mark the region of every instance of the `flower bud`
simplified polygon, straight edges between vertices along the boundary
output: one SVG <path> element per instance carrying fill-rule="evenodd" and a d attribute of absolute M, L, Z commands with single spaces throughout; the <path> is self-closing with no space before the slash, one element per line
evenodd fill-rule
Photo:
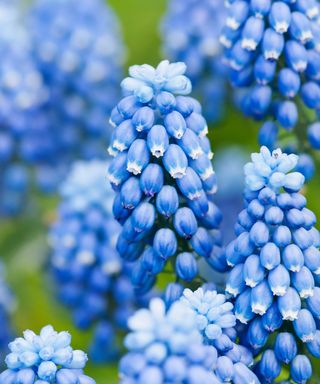
<path fill-rule="evenodd" d="M 165 128 L 161 125 L 154 125 L 148 133 L 147 137 L 147 141 L 148 147 L 154 157 L 158 158 L 162 157 L 168 148 L 169 146 L 169 138 Z"/>
<path fill-rule="evenodd" d="M 178 234 L 182 237 L 186 239 L 191 239 L 191 238 L 196 232 L 198 228 L 197 221 L 192 210 L 190 208 L 184 207 L 183 208 L 179 208 L 175 214 L 173 224 L 174 222 L 174 227 Z"/>
<path fill-rule="evenodd" d="M 156 205 L 158 212 L 167 218 L 168 218 L 174 214 L 177 210 L 179 206 L 179 199 L 178 194 L 175 188 L 171 186 L 167 185 L 166 185 L 164 186 L 163 186 L 156 199 Z"/>
<path fill-rule="evenodd" d="M 176 263 L 176 270 L 177 274 L 181 279 L 186 281 L 189 282 L 191 281 L 197 276 L 198 272 L 198 268 L 196 260 L 193 255 L 194 254 L 187 252 L 183 252 L 185 253 L 181 253 L 177 256 Z"/>
<path fill-rule="evenodd" d="M 175 235 L 173 231 L 169 229 L 165 228 L 160 228 L 156 233 L 154 237 L 153 244 L 153 246 L 154 250 L 158 257 L 160 257 L 166 260 L 171 257 L 176 253 L 177 247 L 177 240 Z"/>
<path fill-rule="evenodd" d="M 164 177 L 162 168 L 157 164 L 148 164 L 147 166 L 142 173 L 141 177 L 140 178 L 140 187 L 146 196 L 151 197 L 152 197 L 161 190 L 164 182 Z"/>
<path fill-rule="evenodd" d="M 293 360 L 296 355 L 298 350 L 296 342 L 294 336 L 290 333 L 284 332 L 286 333 L 279 333 L 276 337 L 275 346 L 274 348 L 277 359 L 282 362 L 286 364 L 288 364 Z"/>

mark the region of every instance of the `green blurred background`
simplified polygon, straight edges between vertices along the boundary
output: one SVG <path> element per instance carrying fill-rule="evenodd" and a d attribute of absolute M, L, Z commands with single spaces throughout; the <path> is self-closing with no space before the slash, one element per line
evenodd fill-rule
<path fill-rule="evenodd" d="M 53 216 L 57 201 L 53 198 L 41 200 L 42 209 L 37 210 L 34 217 L 0 222 L 0 253 L 6 262 L 8 270 L 8 280 L 17 298 L 17 310 L 14 315 L 14 324 L 17 334 L 27 328 L 38 330 L 46 324 L 52 324 L 58 330 L 69 330 L 73 336 L 73 347 L 86 350 L 90 335 L 76 330 L 72 324 L 70 314 L 55 301 L 48 276 L 44 273 L 48 254 L 46 229 Z M 159 25 L 166 8 L 166 0 L 110 0 L 109 2 L 114 9 L 121 23 L 127 50 L 127 65 L 147 63 L 156 65 L 162 57 Z M 230 107 L 227 111 L 225 120 L 210 130 L 210 137 L 214 151 L 230 145 L 242 145 L 246 150 L 256 151 L 258 147 L 256 140 L 257 134 L 257 126 L 249 120 L 244 119 L 241 115 Z M 118 382 L 116 365 L 112 366 L 95 366 L 90 363 L 86 372 L 96 380 L 98 384 L 113 384 Z M 315 177 L 313 181 L 306 190 L 310 208 L 318 215 L 320 215 L 319 195 L 320 185 L 319 177 Z"/>

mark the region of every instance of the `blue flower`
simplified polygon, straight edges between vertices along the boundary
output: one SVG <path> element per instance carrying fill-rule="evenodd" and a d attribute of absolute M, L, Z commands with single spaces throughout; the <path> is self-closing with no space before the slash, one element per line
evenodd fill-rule
<path fill-rule="evenodd" d="M 222 383 L 228 381 L 236 384 L 247 383 L 256 384 L 260 383 L 256 376 L 248 367 L 252 362 L 252 357 L 246 349 L 233 343 L 226 335 L 215 340 L 216 344 L 210 345 L 203 336 L 203 332 L 199 328 L 199 310 L 204 314 L 206 310 L 213 316 L 214 311 L 218 317 L 220 308 L 222 314 L 226 308 L 227 317 L 229 314 L 225 304 L 219 304 L 220 294 L 208 291 L 205 295 L 201 289 L 196 292 L 185 291 L 185 298 L 175 301 L 166 311 L 166 303 L 160 299 L 152 299 L 149 309 L 138 310 L 129 320 L 129 327 L 131 332 L 125 339 L 125 345 L 129 351 L 120 362 L 120 373 L 121 383 L 132 383 L 150 382 L 160 384 L 170 382 L 190 384 Z"/>
<path fill-rule="evenodd" d="M 191 0 L 170 0 L 167 12 L 163 20 L 161 29 L 162 33 L 164 50 L 167 56 L 172 60 L 185 62 L 187 66 L 187 74 L 191 79 L 194 85 L 195 93 L 201 98 L 204 108 L 204 115 L 211 122 L 215 122 L 220 118 L 224 111 L 224 107 L 223 103 L 226 96 L 226 72 L 222 64 L 222 50 L 219 41 L 219 36 L 223 26 L 226 14 L 224 7 L 222 2 L 206 0 L 201 1 Z M 209 100 L 215 100 L 214 106 Z"/>
<path fill-rule="evenodd" d="M 16 339 L 9 344 L 10 351 L 5 360 L 8 369 L 0 374 L 0 382 L 5 384 L 10 382 L 37 383 L 60 384 L 65 383 L 67 379 L 70 382 L 82 382 L 90 384 L 95 384 L 94 380 L 84 374 L 83 370 L 88 360 L 86 354 L 80 350 L 73 350 L 71 346 L 71 335 L 67 332 L 56 332 L 50 324 L 42 328 L 39 335 L 30 330 L 26 330 L 22 337 Z"/>
<path fill-rule="evenodd" d="M 51 170 L 52 177 L 67 173 L 69 161 L 81 159 L 103 158 L 105 149 L 104 145 L 109 139 L 109 132 L 104 129 L 107 109 L 111 110 L 117 96 L 117 87 L 122 75 L 124 52 L 119 26 L 113 11 L 102 0 L 83 0 L 80 5 L 76 0 L 62 1 L 38 0 L 29 8 L 26 20 L 26 24 L 31 42 L 31 52 L 34 64 L 42 77 L 47 94 L 47 98 L 36 115 L 35 122 L 30 130 L 31 140 L 27 156 L 41 165 Z M 49 182 L 41 177 L 43 183 Z"/>
<path fill-rule="evenodd" d="M 217 345 L 224 336 L 228 337 L 224 331 L 225 328 L 228 332 L 228 328 L 233 328 L 236 324 L 236 319 L 232 311 L 233 309 L 233 304 L 226 301 L 226 297 L 222 294 L 219 294 L 215 291 L 206 291 L 200 288 L 197 291 L 193 292 L 189 289 L 185 289 L 181 300 L 187 304 L 197 315 L 197 322 L 199 331 L 202 332 L 205 338 L 208 342 L 217 341 Z"/>
<path fill-rule="evenodd" d="M 59 299 L 72 311 L 74 323 L 82 330 L 94 326 L 94 333 L 90 351 L 93 360 L 100 362 L 113 359 L 117 356 L 118 349 L 114 333 L 118 330 L 126 328 L 127 319 L 136 307 L 143 305 L 144 298 L 135 293 L 131 287 L 130 279 L 131 275 L 130 267 L 122 261 L 115 249 L 116 240 L 119 233 L 119 224 L 113 219 L 112 210 L 112 202 L 114 195 L 111 189 L 105 187 L 105 174 L 108 166 L 107 162 L 94 160 L 87 162 L 75 162 L 69 175 L 60 188 L 61 201 L 56 222 L 52 226 L 49 236 L 52 252 L 51 258 L 52 272 L 56 280 Z M 136 209 L 134 225 L 142 230 L 145 220 Z"/>
<path fill-rule="evenodd" d="M 34 142 L 29 129 L 34 123 L 35 115 L 46 99 L 46 92 L 44 88 L 42 78 L 33 61 L 30 51 L 30 43 L 28 35 L 21 21 L 18 2 L 13 0 L 12 2 L 2 2 L 0 6 L 0 22 L 3 27 L 0 37 L 0 50 L 2 58 L 0 66 L 1 98 L 0 113 L 1 117 L 0 130 L 0 216 L 13 216 L 19 214 L 27 206 L 26 202 L 29 194 L 29 188 L 32 177 L 28 166 L 31 162 L 28 156 L 29 151 Z"/>
<path fill-rule="evenodd" d="M 262 353 L 262 358 L 257 367 L 260 377 L 269 382 L 275 380 L 280 374 L 282 364 L 291 364 L 291 376 L 294 381 L 305 382 L 311 375 L 309 368 L 310 364 L 308 355 L 296 360 L 297 353 L 305 354 L 305 350 L 301 346 L 301 342 L 306 344 L 311 354 L 317 356 L 319 347 L 317 336 L 320 295 L 318 286 L 320 266 L 319 233 L 315 228 L 316 218 L 312 211 L 306 208 L 306 198 L 299 192 L 304 184 L 304 177 L 299 173 L 293 171 L 298 161 L 298 156 L 283 154 L 279 148 L 271 152 L 263 146 L 259 152 L 252 155 L 252 161 L 245 166 L 246 184 L 245 195 L 245 207 L 238 217 L 238 221 L 235 227 L 237 238 L 228 245 L 226 251 L 227 262 L 232 268 L 228 280 L 226 289 L 227 293 L 235 298 L 235 317 L 243 324 L 240 339 L 252 348 L 255 354 Z M 274 344 L 270 341 L 266 350 L 270 334 L 277 335 Z M 287 329 L 292 329 L 292 333 L 286 333 Z"/>
<path fill-rule="evenodd" d="M 212 156 L 210 144 L 206 136 L 208 129 L 206 122 L 201 113 L 201 107 L 196 100 L 185 95 L 191 91 L 191 81 L 184 75 L 186 68 L 185 63 L 172 63 L 163 60 L 156 68 L 146 65 L 130 67 L 130 76 L 121 83 L 126 96 L 114 108 L 110 120 L 115 127 L 109 153 L 115 157 L 110 164 L 108 176 L 112 186 L 116 193 L 113 209 L 116 218 L 123 226 L 117 245 L 118 252 L 127 261 L 136 262 L 133 267 L 133 279 L 135 287 L 147 291 L 155 282 L 156 275 L 163 271 L 169 258 L 172 263 L 179 278 L 189 282 L 196 277 L 198 269 L 196 260 L 201 256 L 218 270 L 225 270 L 227 266 L 221 262 L 221 242 L 217 233 L 222 216 L 213 202 L 212 196 L 216 191 L 216 178 L 210 160 Z M 144 262 L 144 256 L 148 254 L 148 263 Z"/>
<path fill-rule="evenodd" d="M 312 153 L 313 148 L 318 150 L 314 124 L 317 124 L 320 99 L 320 88 L 318 84 L 320 70 L 319 61 L 319 41 L 320 35 L 318 26 L 320 13 L 319 4 L 314 0 L 307 1 L 289 2 L 284 0 L 274 1 L 255 1 L 251 2 L 239 0 L 227 2 L 227 16 L 220 40 L 225 48 L 225 62 L 230 70 L 230 81 L 236 89 L 243 88 L 244 92 L 240 102 L 241 108 L 246 115 L 258 120 L 264 120 L 259 136 L 260 144 L 273 149 L 280 145 L 284 148 L 289 141 L 295 152 Z M 300 170 L 304 170 L 304 174 L 310 176 L 310 158 L 309 164 L 300 163 Z M 279 127 L 283 127 L 284 131 L 279 137 Z"/>

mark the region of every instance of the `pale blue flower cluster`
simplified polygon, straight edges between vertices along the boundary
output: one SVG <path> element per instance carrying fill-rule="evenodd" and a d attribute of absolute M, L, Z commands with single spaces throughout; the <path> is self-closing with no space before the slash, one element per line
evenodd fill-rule
<path fill-rule="evenodd" d="M 80 350 L 73 350 L 71 346 L 71 335 L 67 332 L 57 332 L 49 325 L 41 329 L 39 336 L 29 329 L 23 333 L 23 337 L 19 337 L 9 344 L 9 348 L 11 352 L 7 356 L 5 361 L 8 369 L 0 374 L 0 384 L 20 383 L 27 384 L 64 384 L 68 383 L 95 384 L 95 381 L 83 373 L 87 360 L 86 354 Z"/>
<path fill-rule="evenodd" d="M 163 39 L 164 51 L 167 57 L 175 61 L 182 61 L 186 63 L 187 67 L 187 74 L 193 83 L 195 93 L 201 98 L 205 117 L 211 122 L 215 122 L 222 117 L 224 110 L 224 104 L 226 96 L 226 72 L 222 62 L 222 48 L 219 41 L 219 36 L 225 21 L 226 12 L 222 0 L 171 0 L 168 5 L 168 9 L 163 21 L 161 30 Z"/>
<path fill-rule="evenodd" d="M 226 49 L 225 60 L 231 69 L 230 76 L 232 85 L 244 89 L 241 106 L 245 114 L 259 120 L 266 120 L 261 127 L 259 138 L 261 144 L 273 149 L 280 144 L 285 144 L 278 137 L 279 126 L 288 132 L 294 150 L 303 153 L 320 148 L 320 124 L 317 119 L 320 106 L 320 30 L 319 26 L 320 14 L 320 6 L 316 0 L 299 0 L 295 1 L 277 0 L 229 0 L 225 27 L 222 32 L 220 40 Z M 310 177 L 314 168 L 310 155 L 308 161 L 301 163 L 301 168 L 306 176 Z"/>
<path fill-rule="evenodd" d="M 224 316 L 228 316 L 226 325 L 232 327 L 235 321 L 234 317 L 230 312 L 231 303 L 226 303 L 224 296 L 212 291 L 203 292 L 202 288 L 194 293 L 186 290 L 184 298 L 173 303 L 167 311 L 165 302 L 160 299 L 153 299 L 150 304 L 150 308 L 141 310 L 129 319 L 129 326 L 131 333 L 125 338 L 125 345 L 129 349 L 129 353 L 123 357 L 120 363 L 120 372 L 121 384 L 149 383 L 158 384 L 171 383 L 182 384 L 221 384 L 227 382 L 237 384 L 259 384 L 260 382 L 255 374 L 246 366 L 252 363 L 252 356 L 245 348 L 234 345 L 228 337 L 219 336 L 214 328 L 214 324 L 218 327 L 219 320 L 214 321 L 214 316 L 222 321 Z M 208 331 L 204 338 L 203 327 L 203 320 L 205 316 L 212 323 L 206 327 Z M 235 331 L 231 332 L 236 337 Z"/>
<path fill-rule="evenodd" d="M 0 70 L 0 86 L 1 90 L 0 103 L 0 216 L 10 216 L 19 213 L 25 205 L 25 201 L 28 194 L 28 186 L 31 178 L 26 165 L 29 161 L 29 151 L 31 139 L 30 131 L 33 126 L 36 113 L 46 98 L 46 92 L 43 86 L 42 79 L 33 62 L 30 52 L 30 43 L 27 32 L 22 25 L 19 9 L 19 1 L 2 1 L 0 5 L 0 22 L 1 26 L 0 39 L 0 51 L 1 55 Z"/>
<path fill-rule="evenodd" d="M 227 283 L 226 292 L 235 298 L 235 315 L 242 324 L 241 341 L 252 348 L 255 353 L 262 353 L 262 358 L 258 366 L 259 375 L 267 382 L 273 382 L 279 375 L 283 365 L 289 365 L 292 381 L 303 384 L 313 375 L 307 352 L 316 357 L 320 357 L 320 333 L 319 329 L 320 303 L 320 250 L 320 236 L 318 230 L 314 227 L 316 220 L 314 213 L 306 207 L 306 198 L 298 191 L 303 187 L 304 177 L 299 172 L 292 172 L 298 161 L 297 155 L 282 153 L 279 148 L 271 153 L 265 146 L 259 152 L 252 155 L 252 161 L 245 166 L 246 183 L 245 198 L 245 207 L 239 215 L 235 228 L 237 237 L 226 247 L 226 257 L 228 265 L 232 268 Z M 270 337 L 272 333 L 273 338 L 271 343 Z"/>
<path fill-rule="evenodd" d="M 114 219 L 112 213 L 113 192 L 110 187 L 106 189 L 106 175 L 108 163 L 98 160 L 93 160 L 87 162 L 81 161 L 74 163 L 69 175 L 61 187 L 61 201 L 57 220 L 52 226 L 49 237 L 52 249 L 51 261 L 52 271 L 56 281 L 59 299 L 72 311 L 74 323 L 81 329 L 87 329 L 94 326 L 94 335 L 91 345 L 90 354 L 93 360 L 101 362 L 113 359 L 117 356 L 117 347 L 115 333 L 120 329 L 126 329 L 126 323 L 128 318 L 143 301 L 135 293 L 130 281 L 131 272 L 129 267 L 124 263 L 115 250 L 115 244 L 120 226 Z"/>
<path fill-rule="evenodd" d="M 117 245 L 118 252 L 127 261 L 135 262 L 132 281 L 135 286 L 146 291 L 152 287 L 158 274 L 163 271 L 170 258 L 178 278 L 187 281 L 193 280 L 198 274 L 197 259 L 201 256 L 214 268 L 221 270 L 226 268 L 220 246 L 221 241 L 218 229 L 221 219 L 221 213 L 211 199 L 216 190 L 216 178 L 210 160 L 212 156 L 210 142 L 206 136 L 208 132 L 207 124 L 201 113 L 201 106 L 196 100 L 186 95 L 191 92 L 191 82 L 185 75 L 186 65 L 180 62 L 171 64 L 167 61 L 163 61 L 155 68 L 149 65 L 134 66 L 129 69 L 130 76 L 123 80 L 122 89 L 126 95 L 113 110 L 110 121 L 115 126 L 109 151 L 114 157 L 109 168 L 109 180 L 117 193 L 113 205 L 114 216 L 123 226 Z"/>

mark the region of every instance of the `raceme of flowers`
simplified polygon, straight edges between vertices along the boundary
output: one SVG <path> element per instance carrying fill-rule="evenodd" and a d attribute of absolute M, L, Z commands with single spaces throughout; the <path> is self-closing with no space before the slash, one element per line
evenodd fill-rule
<path fill-rule="evenodd" d="M 226 71 L 222 62 L 222 50 L 219 41 L 220 33 L 224 24 L 226 12 L 222 0 L 171 0 L 168 4 L 168 9 L 161 26 L 163 40 L 164 50 L 167 57 L 174 61 L 182 61 L 186 63 L 187 67 L 187 74 L 193 83 L 195 92 L 201 99 L 206 119 L 212 123 L 222 117 L 224 110 L 224 105 L 226 94 Z"/>
<path fill-rule="evenodd" d="M 60 164 L 72 159 L 90 159 L 104 156 L 108 138 L 108 131 L 104 129 L 106 111 L 110 110 L 114 104 L 117 97 L 118 84 L 121 78 L 122 64 L 124 53 L 120 30 L 116 18 L 111 9 L 103 0 L 84 0 L 80 2 L 76 0 L 37 0 L 30 9 L 28 16 L 28 25 L 31 35 L 34 60 L 43 77 L 50 96 L 39 116 L 39 128 L 46 134 L 41 136 L 37 130 L 33 139 L 32 156 L 44 158 L 47 164 L 55 167 L 58 159 Z"/>
<path fill-rule="evenodd" d="M 178 278 L 188 282 L 196 278 L 198 272 L 197 257 L 203 257 L 210 266 L 222 270 L 226 268 L 220 246 L 221 242 L 220 235 L 217 229 L 222 216 L 212 200 L 212 196 L 216 191 L 216 179 L 211 162 L 212 153 L 207 136 L 208 128 L 205 120 L 201 114 L 201 107 L 195 99 L 187 96 L 191 90 L 190 80 L 184 75 L 186 68 L 184 63 L 171 63 L 163 61 L 155 69 L 149 65 L 134 66 L 129 69 L 130 76 L 122 81 L 122 89 L 126 95 L 113 110 L 110 121 L 115 127 L 109 151 L 114 157 L 109 168 L 109 180 L 117 193 L 114 201 L 113 210 L 115 218 L 123 225 L 117 244 L 118 253 L 127 261 L 136 262 L 133 268 L 132 282 L 139 291 L 147 291 L 153 286 L 156 276 L 166 268 L 169 259 Z"/>
<path fill-rule="evenodd" d="M 131 331 L 125 339 L 125 345 L 129 351 L 120 362 L 120 384 L 148 383 L 159 384 L 173 382 L 179 384 L 217 384 L 227 382 L 237 384 L 249 383 L 254 384 L 261 383 L 247 365 L 252 364 L 252 354 L 242 346 L 235 345 L 228 335 L 233 339 L 237 336 L 234 330 L 235 318 L 231 312 L 232 304 L 225 301 L 224 295 L 220 295 L 213 291 L 203 291 L 201 287 L 196 293 L 189 290 L 185 291 L 183 298 L 174 302 L 166 311 L 166 303 L 160 299 L 151 300 L 149 309 L 142 309 L 138 311 L 129 320 L 129 327 Z"/>
<path fill-rule="evenodd" d="M 112 206 L 113 192 L 110 187 L 106 189 L 106 174 L 108 163 L 98 160 L 75 162 L 67 178 L 61 187 L 61 202 L 59 208 L 57 221 L 52 226 L 49 237 L 52 249 L 51 262 L 53 275 L 56 281 L 59 299 L 72 311 L 74 323 L 81 329 L 86 329 L 95 325 L 94 334 L 90 350 L 90 357 L 97 362 L 107 361 L 116 357 L 118 352 L 115 337 L 116 330 L 126 329 L 127 318 L 133 313 L 135 307 L 143 303 L 143 298 L 136 297 L 130 282 L 130 268 L 124 263 L 115 250 L 115 242 L 120 226 L 114 219 L 112 213 Z"/>
<path fill-rule="evenodd" d="M 56 332 L 50 324 L 42 328 L 39 335 L 30 330 L 24 331 L 23 336 L 16 339 L 9 344 L 10 351 L 5 360 L 8 369 L 0 373 L 0 384 L 16 383 L 31 384 L 64 384 L 68 383 L 95 384 L 94 380 L 82 373 L 88 359 L 85 353 L 80 350 L 73 350 L 71 346 L 71 335 L 67 332 Z"/>
<path fill-rule="evenodd" d="M 311 364 L 308 356 L 320 357 L 320 333 L 319 329 L 320 299 L 319 275 L 320 271 L 320 236 L 318 230 L 314 227 L 316 220 L 314 213 L 306 207 L 306 198 L 299 192 L 304 184 L 304 176 L 298 172 L 292 172 L 298 161 L 298 156 L 293 154 L 287 155 L 278 149 L 271 152 L 263 146 L 259 152 L 252 155 L 252 161 L 245 166 L 246 189 L 245 194 L 245 208 L 239 215 L 235 229 L 237 238 L 229 244 L 226 250 L 227 263 L 232 267 L 227 283 L 226 292 L 235 298 L 235 315 L 242 325 L 241 341 L 252 348 L 256 354 L 262 352 L 262 357 L 258 367 L 259 374 L 267 382 L 273 382 L 279 375 L 283 366 L 289 366 L 291 378 L 295 383 L 306 383 L 312 374 Z"/>
<path fill-rule="evenodd" d="M 320 124 L 318 120 L 318 112 L 320 105 L 320 29 L 319 24 L 320 6 L 316 0 L 279 1 L 272 0 L 230 0 L 226 23 L 220 39 L 226 49 L 226 62 L 231 69 L 231 83 L 236 87 L 245 87 L 242 108 L 245 114 L 259 120 L 265 120 L 261 128 L 259 136 L 260 142 L 273 150 L 278 143 L 285 147 L 289 144 L 294 150 L 305 154 L 301 161 L 300 167 L 307 178 L 311 177 L 314 171 L 314 167 L 310 156 L 306 157 L 312 149 L 320 149 Z M 296 140 L 292 141 L 292 135 L 285 135 L 285 131 L 292 133 Z M 280 135 L 279 126 L 285 130 Z"/>
<path fill-rule="evenodd" d="M 10 339 L 12 335 L 12 332 L 10 324 L 10 314 L 14 306 L 14 300 L 13 296 L 8 287 L 4 279 L 5 277 L 4 265 L 0 262 L 0 322 L 1 326 L 0 339 L 0 367 L 2 367 L 5 355 L 7 351 L 7 346 Z"/>
<path fill-rule="evenodd" d="M 2 26 L 0 36 L 0 50 L 2 58 L 0 64 L 0 85 L 1 89 L 0 102 L 0 216 L 10 216 L 19 213 L 24 205 L 28 192 L 28 187 L 31 177 L 25 163 L 28 159 L 29 143 L 29 129 L 32 125 L 35 117 L 35 113 L 45 99 L 46 94 L 41 77 L 34 64 L 30 52 L 30 42 L 21 21 L 17 1 L 2 1 L 0 5 L 0 22 Z"/>

